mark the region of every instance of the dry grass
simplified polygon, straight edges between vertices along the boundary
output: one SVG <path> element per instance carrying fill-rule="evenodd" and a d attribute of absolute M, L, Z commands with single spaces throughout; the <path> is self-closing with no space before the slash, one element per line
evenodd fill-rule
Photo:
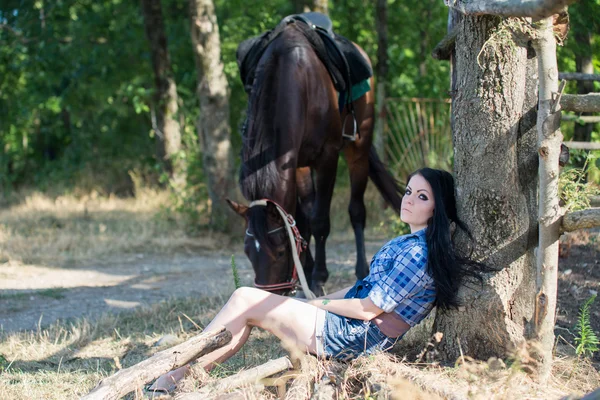
<path fill-rule="evenodd" d="M 199 332 L 197 326 L 205 326 L 220 308 L 229 292 L 220 297 L 199 299 L 172 299 L 151 307 L 120 314 L 106 315 L 93 322 L 81 319 L 71 323 L 58 323 L 34 332 L 0 333 L 0 399 L 75 399 L 91 390 L 101 378 L 133 365 L 163 349 L 155 346 L 158 339 L 168 334 L 175 335 L 182 341 Z M 163 211 L 169 204 L 169 194 L 147 190 L 139 193 L 136 199 L 93 196 L 52 198 L 34 193 L 22 196 L 21 202 L 0 212 L 0 263 L 37 263 L 60 266 L 141 251 L 172 254 L 188 246 L 197 246 L 199 238 L 190 238 L 186 233 L 185 224 L 174 215 Z M 570 393 L 581 394 L 600 386 L 600 375 L 586 359 L 579 359 L 562 350 L 556 356 L 551 382 L 543 386 L 537 385 L 517 362 L 492 360 L 488 362 L 468 361 L 449 367 L 434 365 L 418 365 L 384 354 L 359 358 L 348 365 L 315 360 L 302 371 L 321 387 L 329 387 L 342 399 L 369 399 L 380 398 L 403 399 L 558 399 Z M 182 387 L 182 391 L 191 391 L 209 382 L 284 355 L 286 351 L 274 337 L 256 329 L 244 350 L 208 375 L 197 371 Z M 345 232 L 340 237 L 351 241 L 347 211 L 348 192 L 339 188 L 332 208 L 334 230 Z M 386 230 L 378 224 L 383 214 L 379 198 L 372 186 L 367 193 L 367 206 L 371 214 L 370 227 Z M 242 390 L 247 399 L 277 398 L 273 388 L 260 389 L 248 387 Z M 354 278 L 346 273 L 333 271 L 328 285 L 331 289 L 349 284 Z"/>
<path fill-rule="evenodd" d="M 198 333 L 195 323 L 204 327 L 225 301 L 224 297 L 203 300 L 191 299 L 166 301 L 151 308 L 118 315 L 106 315 L 93 324 L 83 319 L 69 325 L 55 324 L 41 331 L 6 334 L 0 337 L 0 399 L 75 399 L 91 390 L 101 378 L 115 373 L 118 368 L 132 366 L 162 349 L 154 345 L 160 337 L 168 334 L 175 335 L 182 341 Z M 340 399 L 511 399 L 558 399 L 569 394 L 583 394 L 600 386 L 600 375 L 587 360 L 558 354 L 554 366 L 552 378 L 548 385 L 537 385 L 518 362 L 494 360 L 486 362 L 468 360 L 453 367 L 445 367 L 433 364 L 423 365 L 411 364 L 393 355 L 380 354 L 361 358 L 347 364 L 333 363 L 329 361 L 315 361 L 318 370 L 315 377 L 314 365 L 303 370 L 318 387 L 330 386 Z M 286 354 L 285 350 L 273 336 L 255 329 L 245 350 L 209 374 L 197 372 L 180 387 L 183 392 L 193 391 L 207 383 Z M 274 388 L 259 389 L 248 387 L 244 389 L 248 399 L 276 398 Z M 194 323 L 185 318 L 184 314 L 190 317 Z"/>
<path fill-rule="evenodd" d="M 0 210 L 0 263 L 5 262 L 51 265 L 67 265 L 88 261 L 96 261 L 109 255 L 144 251 L 149 252 L 172 253 L 184 247 L 213 246 L 215 241 L 208 238 L 191 238 L 186 232 L 187 226 L 181 217 L 167 210 L 172 200 L 168 192 L 145 189 L 140 189 L 135 198 L 101 197 L 94 193 L 80 197 L 64 196 L 53 198 L 37 193 L 20 194 L 20 200 L 15 205 Z"/>

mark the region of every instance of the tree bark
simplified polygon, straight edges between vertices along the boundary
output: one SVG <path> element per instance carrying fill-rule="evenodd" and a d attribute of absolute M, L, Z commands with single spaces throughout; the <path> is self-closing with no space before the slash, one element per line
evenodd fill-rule
<path fill-rule="evenodd" d="M 114 375 L 102 380 L 95 389 L 80 400 L 104 400 L 119 399 L 135 389 L 167 372 L 185 365 L 194 360 L 219 348 L 230 342 L 232 338 L 231 333 L 224 328 L 219 331 L 199 334 L 183 343 L 162 351 L 144 361 L 126 369 L 121 370 Z"/>
<path fill-rule="evenodd" d="M 167 43 L 161 4 L 160 0 L 141 0 L 144 21 L 145 31 L 149 43 L 155 84 L 153 129 L 155 134 L 157 157 L 168 173 L 173 187 L 177 190 L 181 190 L 186 182 L 184 158 L 180 157 L 179 153 L 181 149 L 181 137 L 180 126 L 177 120 L 178 106 L 178 99 L 176 85 L 173 76 Z"/>
<path fill-rule="evenodd" d="M 534 287 L 533 249 L 536 244 L 536 188 L 535 170 L 535 88 L 527 79 L 528 60 L 526 42 L 515 42 L 516 36 L 510 35 L 500 40 L 493 34 L 502 28 L 507 21 L 491 16 L 465 16 L 459 20 L 452 69 L 452 120 L 455 155 L 454 169 L 456 178 L 458 209 L 459 215 L 471 229 L 477 241 L 473 255 L 501 270 L 485 278 L 485 284 L 482 288 L 476 283 L 462 289 L 459 294 L 463 306 L 457 311 L 438 311 L 434 325 L 434 332 L 444 332 L 444 339 L 440 344 L 440 352 L 448 359 L 454 361 L 461 353 L 483 359 L 493 356 L 502 356 L 528 336 L 524 321 L 531 320 L 533 313 L 533 298 L 524 296 Z M 465 249 L 468 241 L 458 241 L 458 247 Z"/>
<path fill-rule="evenodd" d="M 587 229 L 600 226 L 600 209 L 596 208 L 591 209 L 583 210 L 568 213 L 563 216 L 560 229 L 561 233 L 567 232 L 571 232 L 577 230 L 583 229 Z"/>
<path fill-rule="evenodd" d="M 593 68 L 591 73 L 559 73 L 559 80 L 566 80 L 587 81 L 600 81 L 600 74 L 593 74 Z"/>
<path fill-rule="evenodd" d="M 454 49 L 457 33 L 458 35 L 458 27 L 456 27 L 448 33 L 435 47 L 432 51 L 432 57 L 437 60 L 449 60 L 451 56 Z"/>
<path fill-rule="evenodd" d="M 323 14 L 328 15 L 328 0 L 313 0 L 313 11 L 322 13 Z"/>
<path fill-rule="evenodd" d="M 221 57 L 219 30 L 213 0 L 189 0 L 191 20 L 191 36 L 196 64 L 198 85 L 197 90 L 201 114 L 197 126 L 198 134 L 203 144 L 203 157 L 204 171 L 207 178 L 209 196 L 211 201 L 211 224 L 214 228 L 227 231 L 231 230 L 233 223 L 233 216 L 224 200 L 232 194 L 234 189 L 233 168 L 233 159 L 230 140 L 231 132 L 229 122 L 228 84 L 224 72 Z"/>
<path fill-rule="evenodd" d="M 385 164 L 387 157 L 387 153 L 385 150 L 384 125 L 385 100 L 386 94 L 385 86 L 387 81 L 388 67 L 388 38 L 387 15 L 387 0 L 377 0 L 376 11 L 376 23 L 378 39 L 377 56 L 377 64 L 375 68 L 377 86 L 376 90 L 377 110 L 377 114 L 375 124 L 375 136 L 374 145 L 378 153 L 382 158 Z"/>
<path fill-rule="evenodd" d="M 539 177 L 539 244 L 537 254 L 537 288 L 535 318 L 535 335 L 541 346 L 538 356 L 540 363 L 538 370 L 540 381 L 546 381 L 551 371 L 557 293 L 558 265 L 558 244 L 561 213 L 559 203 L 559 194 L 558 187 L 560 146 L 563 138 L 559 129 L 560 121 L 560 110 L 554 97 L 558 91 L 558 71 L 556 55 L 556 40 L 554 36 L 552 17 L 542 20 L 534 38 L 533 43 L 538 58 L 539 92 L 539 100 L 537 126 L 538 131 Z"/>
<path fill-rule="evenodd" d="M 509 17 L 530 17 L 536 19 L 540 19 L 548 17 L 561 11 L 570 4 L 577 0 L 474 0 L 445 0 L 446 5 L 466 15 L 493 15 Z"/>
<path fill-rule="evenodd" d="M 574 121 L 578 124 L 593 124 L 600 123 L 600 116 L 582 115 L 583 116 L 576 115 L 572 115 L 566 114 L 568 115 L 562 115 L 561 118 L 562 121 Z M 580 143 L 584 140 L 579 140 Z M 585 135 L 584 138 L 586 137 Z"/>
<path fill-rule="evenodd" d="M 600 112 L 600 93 L 589 93 L 585 95 L 573 95 L 563 94 L 560 101 L 560 104 L 563 111 L 586 112 Z"/>

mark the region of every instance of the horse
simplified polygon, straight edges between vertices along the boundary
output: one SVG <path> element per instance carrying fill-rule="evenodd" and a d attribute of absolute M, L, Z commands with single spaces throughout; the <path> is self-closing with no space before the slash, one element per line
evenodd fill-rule
<path fill-rule="evenodd" d="M 370 90 L 350 104 L 344 105 L 341 114 L 338 95 L 331 76 L 320 57 L 310 43 L 310 28 L 298 21 L 287 22 L 278 35 L 267 46 L 258 61 L 248 100 L 247 118 L 242 130 L 242 162 L 239 181 L 244 198 L 252 203 L 248 206 L 228 200 L 232 209 L 246 220 L 246 232 L 244 250 L 255 270 L 255 286 L 279 294 L 287 294 L 296 287 L 294 253 L 305 249 L 299 258 L 310 288 L 317 296 L 322 295 L 324 285 L 329 275 L 326 264 L 326 242 L 330 232 L 330 208 L 340 152 L 344 153 L 350 174 L 351 192 L 348 210 L 355 236 L 356 254 L 355 275 L 363 279 L 370 271 L 365 257 L 364 232 L 366 217 L 364 194 L 369 176 L 385 199 L 398 213 L 401 207 L 401 188 L 380 160 L 372 144 L 374 109 L 374 84 L 370 77 Z M 295 239 L 289 241 L 285 221 L 295 229 Z M 311 236 L 315 239 L 315 255 L 314 260 L 309 247 Z M 359 132 L 352 141 L 344 138 L 343 133 L 350 137 L 357 126 Z M 354 44 L 366 60 L 370 61 L 362 48 Z M 343 123 L 354 118 L 354 123 Z"/>

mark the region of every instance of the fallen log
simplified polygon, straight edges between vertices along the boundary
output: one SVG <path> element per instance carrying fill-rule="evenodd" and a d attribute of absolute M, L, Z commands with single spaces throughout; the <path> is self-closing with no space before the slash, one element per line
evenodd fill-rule
<path fill-rule="evenodd" d="M 596 208 L 578 211 L 570 212 L 566 214 L 562 217 L 561 224 L 561 233 L 576 231 L 574 230 L 586 229 L 600 226 L 600 209 Z"/>
<path fill-rule="evenodd" d="M 590 93 L 586 94 L 577 95 L 567 94 L 562 94 L 560 101 L 560 105 L 563 111 L 586 112 L 600 112 L 600 93 Z"/>
<path fill-rule="evenodd" d="M 237 374 L 206 385 L 199 392 L 184 393 L 176 397 L 177 400 L 204 400 L 210 397 L 214 393 L 221 393 L 235 389 L 241 386 L 252 384 L 260 384 L 262 379 L 288 369 L 292 368 L 292 364 L 288 357 L 282 357 L 278 359 L 271 360 L 264 364 L 241 372 Z"/>
<path fill-rule="evenodd" d="M 98 386 L 80 400 L 117 400 L 144 384 L 156 378 L 165 373 L 182 366 L 229 343 L 232 338 L 231 333 L 223 328 L 221 330 L 200 334 L 180 344 L 157 353 L 153 356 L 131 367 L 121 370 L 115 374 L 100 381 Z"/>

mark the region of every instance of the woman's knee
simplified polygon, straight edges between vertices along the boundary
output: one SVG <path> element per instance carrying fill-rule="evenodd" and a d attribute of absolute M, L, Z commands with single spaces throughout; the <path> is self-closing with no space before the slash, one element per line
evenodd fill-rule
<path fill-rule="evenodd" d="M 261 298 L 264 293 L 262 290 L 250 287 L 240 287 L 234 291 L 230 299 L 230 301 L 243 304 L 251 304 Z"/>

